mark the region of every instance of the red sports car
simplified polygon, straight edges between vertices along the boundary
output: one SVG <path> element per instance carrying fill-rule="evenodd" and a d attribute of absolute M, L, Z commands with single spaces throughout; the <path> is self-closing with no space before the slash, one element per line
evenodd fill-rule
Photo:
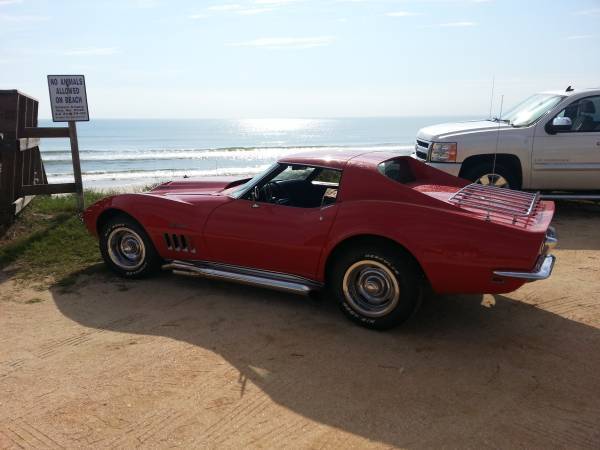
<path fill-rule="evenodd" d="M 554 203 L 540 200 L 538 195 L 472 184 L 429 167 L 410 157 L 379 151 L 344 150 L 327 154 L 311 153 L 284 158 L 252 179 L 216 179 L 171 181 L 144 193 L 118 195 L 106 198 L 89 207 L 83 215 L 89 232 L 99 237 L 101 253 L 107 265 L 118 274 L 128 278 L 146 276 L 162 268 L 181 274 L 228 280 L 304 294 L 327 287 L 335 296 L 345 314 L 357 323 L 372 328 L 383 329 L 398 325 L 417 309 L 423 287 L 428 285 L 437 293 L 502 293 L 515 290 L 526 282 L 550 277 L 555 258 L 547 252 L 557 243 L 554 231 L 549 225 L 554 214 Z"/>

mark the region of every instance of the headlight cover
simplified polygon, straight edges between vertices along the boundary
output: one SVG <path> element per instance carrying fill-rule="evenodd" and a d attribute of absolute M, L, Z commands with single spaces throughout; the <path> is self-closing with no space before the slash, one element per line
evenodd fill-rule
<path fill-rule="evenodd" d="M 437 162 L 456 162 L 457 154 L 457 143 L 433 143 L 431 151 L 430 160 Z"/>

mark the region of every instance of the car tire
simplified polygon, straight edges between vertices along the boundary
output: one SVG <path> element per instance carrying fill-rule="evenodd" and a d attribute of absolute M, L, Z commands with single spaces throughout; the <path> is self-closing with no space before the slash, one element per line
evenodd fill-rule
<path fill-rule="evenodd" d="M 355 323 L 371 329 L 382 330 L 393 328 L 407 320 L 417 309 L 420 303 L 422 288 L 419 273 L 413 261 L 405 255 L 379 246 L 362 245 L 347 250 L 336 259 L 333 267 L 330 286 L 338 301 L 339 306 L 344 314 Z"/>
<path fill-rule="evenodd" d="M 154 274 L 160 269 L 162 261 L 149 237 L 143 228 L 133 219 L 125 215 L 119 215 L 109 220 L 101 229 L 99 243 L 101 254 L 106 265 L 115 273 L 125 278 L 142 278 Z"/>
<path fill-rule="evenodd" d="M 518 178 L 508 167 L 500 163 L 496 163 L 495 168 L 492 161 L 486 163 L 479 164 L 465 172 L 464 177 L 472 182 L 487 185 L 493 185 L 498 187 L 502 187 L 510 189 L 520 189 L 520 186 Z"/>

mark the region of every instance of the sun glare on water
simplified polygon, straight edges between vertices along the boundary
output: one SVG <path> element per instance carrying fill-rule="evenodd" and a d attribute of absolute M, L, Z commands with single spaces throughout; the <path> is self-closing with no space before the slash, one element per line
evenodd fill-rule
<path fill-rule="evenodd" d="M 287 132 L 313 128 L 318 124 L 318 120 L 306 119 L 285 119 L 279 118 L 277 119 L 244 119 L 239 121 L 240 128 L 247 132 L 256 133 L 266 133 Z"/>

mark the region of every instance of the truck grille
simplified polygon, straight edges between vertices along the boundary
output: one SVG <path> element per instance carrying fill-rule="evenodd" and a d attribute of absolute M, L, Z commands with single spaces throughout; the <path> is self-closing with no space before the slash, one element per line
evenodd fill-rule
<path fill-rule="evenodd" d="M 416 153 L 417 157 L 423 160 L 427 160 L 427 153 L 419 150 L 416 150 Z"/>
<path fill-rule="evenodd" d="M 426 161 L 428 158 L 428 151 L 430 144 L 428 142 L 420 140 L 417 139 L 415 148 L 416 156 L 420 159 Z"/>

